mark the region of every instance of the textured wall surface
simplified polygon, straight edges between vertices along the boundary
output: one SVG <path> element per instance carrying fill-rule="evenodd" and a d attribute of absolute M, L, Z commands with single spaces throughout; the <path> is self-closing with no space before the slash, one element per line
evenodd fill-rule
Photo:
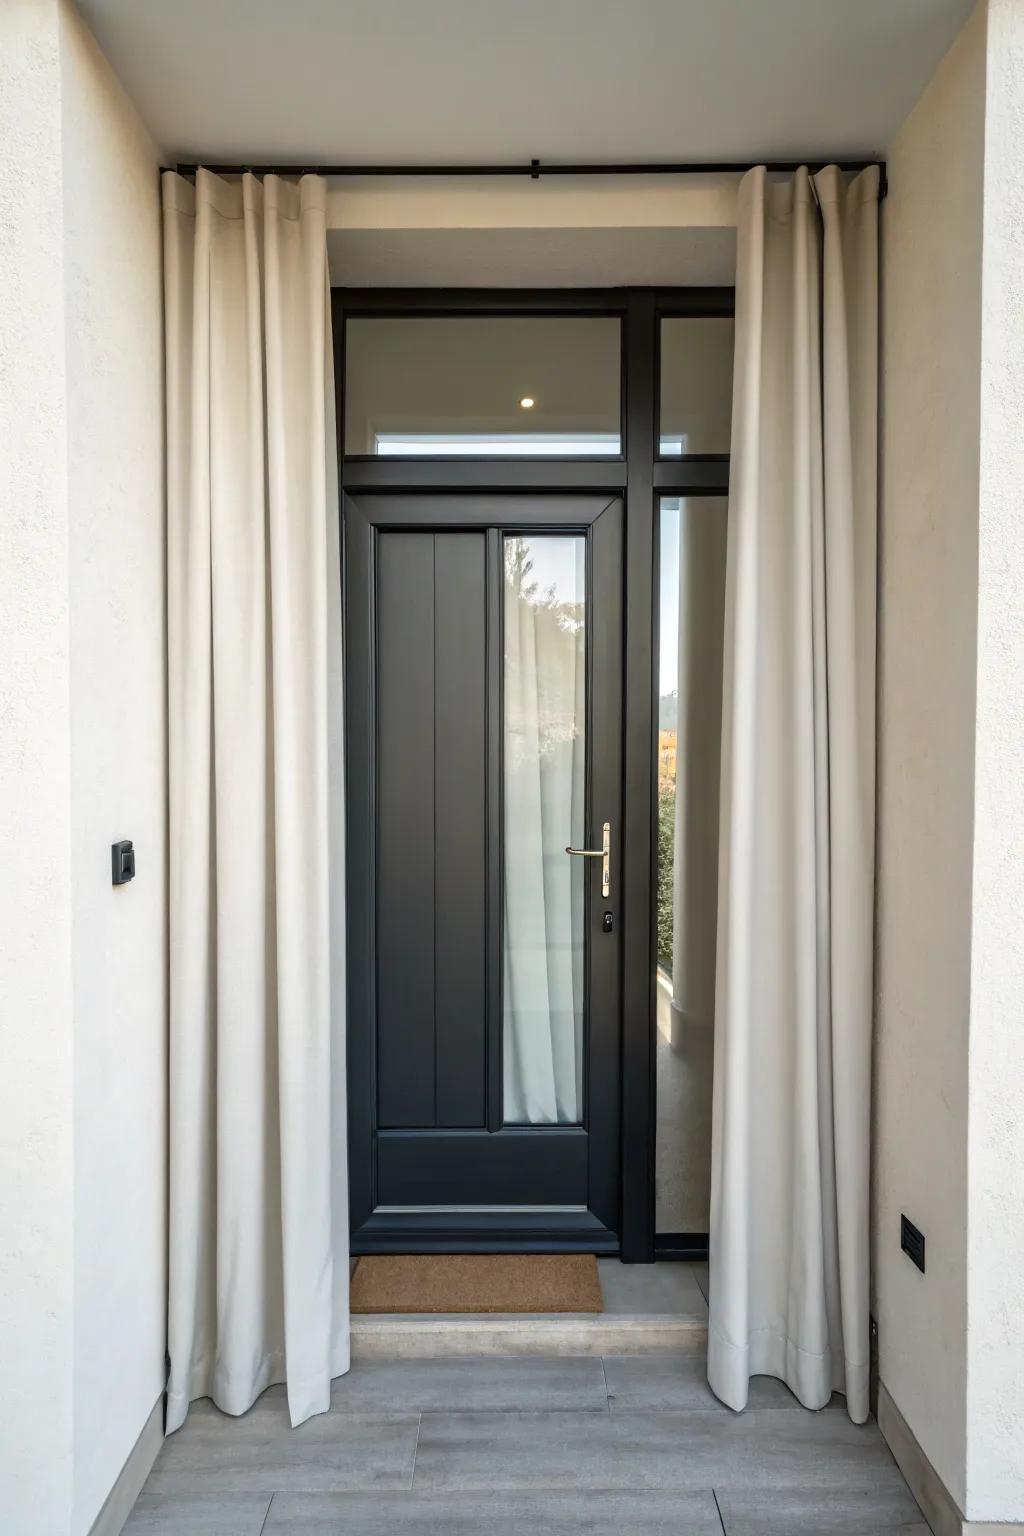
<path fill-rule="evenodd" d="M 3 1363 L 0 1428 L 5 1474 L 0 1480 L 0 1529 L 11 1535 L 66 1531 L 71 1498 L 72 1128 L 68 577 L 65 445 L 66 440 L 58 13 L 56 0 L 7 0 L 0 8 L 0 667 L 0 1167 L 0 1358 Z"/>
<path fill-rule="evenodd" d="M 967 1515 L 974 1520 L 1024 1521 L 1024 514 L 1024 18 L 1022 0 L 989 0 L 982 311 L 975 839 L 972 920 L 968 1198 Z"/>
<path fill-rule="evenodd" d="M 877 996 L 873 1259 L 881 1378 L 961 1509 L 965 1491 L 968 1050 L 977 568 L 982 202 L 986 18 L 975 12 L 889 150 L 890 192 L 883 211 L 883 399 L 879 680 Z M 900 1213 L 905 1211 L 927 1236 L 927 1274 L 923 1277 L 900 1251 Z"/>
<path fill-rule="evenodd" d="M 163 1387 L 165 1346 L 166 794 L 161 241 L 157 150 L 72 3 L 61 10 L 68 481 L 74 1052 L 74 1485 L 72 1533 L 87 1532 Z M 136 844 L 137 876 L 127 887 L 111 887 L 110 843 L 124 836 Z"/>
<path fill-rule="evenodd" d="M 1 1528 L 5 1536 L 61 1536 L 87 1532 L 161 1391 L 164 1355 L 165 951 L 162 370 L 157 155 L 68 0 L 7 0 L 0 8 L 0 647 L 0 1187 Z M 110 885 L 110 842 L 122 835 L 137 839 L 140 877 L 119 892 Z"/>
<path fill-rule="evenodd" d="M 1024 1522 L 1024 1083 L 1024 519 L 1024 158 L 1024 7 L 1019 0 L 982 0 L 892 146 L 884 247 L 884 419 L 875 1199 L 874 1259 L 881 1376 L 916 1438 L 969 1522 Z M 899 1212 L 906 1211 L 926 1233 L 929 1265 L 923 1277 L 898 1253 Z"/>

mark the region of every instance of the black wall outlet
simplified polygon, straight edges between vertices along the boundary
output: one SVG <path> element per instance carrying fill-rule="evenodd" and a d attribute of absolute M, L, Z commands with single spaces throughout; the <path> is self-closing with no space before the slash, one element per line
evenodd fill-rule
<path fill-rule="evenodd" d="M 901 1215 L 901 1248 L 923 1274 L 925 1271 L 925 1238 L 923 1234 L 905 1215 Z"/>
<path fill-rule="evenodd" d="M 128 840 L 123 840 L 112 844 L 112 884 L 119 885 L 127 883 L 133 879 L 135 874 L 135 856 L 132 842 Z"/>

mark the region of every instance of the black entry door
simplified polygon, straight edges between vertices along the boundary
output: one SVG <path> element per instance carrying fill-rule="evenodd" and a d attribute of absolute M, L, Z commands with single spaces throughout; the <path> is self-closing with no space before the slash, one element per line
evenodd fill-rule
<path fill-rule="evenodd" d="M 348 757 L 350 1183 L 355 1251 L 507 1247 L 613 1249 L 618 1247 L 619 1155 L 622 608 L 622 502 L 602 496 L 476 496 L 457 494 L 345 497 Z"/>

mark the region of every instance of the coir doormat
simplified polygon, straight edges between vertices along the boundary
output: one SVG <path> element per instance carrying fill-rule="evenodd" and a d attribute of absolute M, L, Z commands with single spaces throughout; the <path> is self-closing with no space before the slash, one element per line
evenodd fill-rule
<path fill-rule="evenodd" d="M 361 1257 L 351 1281 L 351 1310 L 355 1313 L 600 1313 L 604 1307 L 595 1255 L 406 1255 Z"/>

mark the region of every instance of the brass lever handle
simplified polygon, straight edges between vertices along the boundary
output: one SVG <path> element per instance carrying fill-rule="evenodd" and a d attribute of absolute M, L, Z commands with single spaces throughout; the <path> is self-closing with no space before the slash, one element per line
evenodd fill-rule
<path fill-rule="evenodd" d="M 565 847 L 566 855 L 602 859 L 602 896 L 607 898 L 610 894 L 610 822 L 604 822 L 602 829 L 602 847 L 598 849 L 575 848 L 570 846 Z"/>

